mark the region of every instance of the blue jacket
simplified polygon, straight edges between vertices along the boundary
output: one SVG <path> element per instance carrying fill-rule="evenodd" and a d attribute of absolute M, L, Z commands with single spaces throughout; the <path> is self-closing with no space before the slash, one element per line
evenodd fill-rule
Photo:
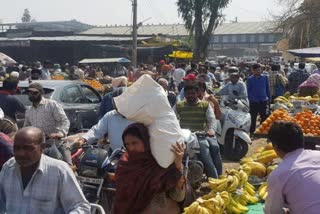
<path fill-rule="evenodd" d="M 266 75 L 262 75 L 259 77 L 257 77 L 253 75 L 251 75 L 247 80 L 247 84 L 248 98 L 250 102 L 261 102 L 265 101 L 270 100 L 270 91 L 269 87 L 268 78 Z"/>

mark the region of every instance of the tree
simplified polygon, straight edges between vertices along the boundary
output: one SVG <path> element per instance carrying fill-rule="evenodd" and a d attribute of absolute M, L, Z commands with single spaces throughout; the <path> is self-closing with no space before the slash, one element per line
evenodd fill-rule
<path fill-rule="evenodd" d="M 30 11 L 27 9 L 25 9 L 22 17 L 21 20 L 23 23 L 27 23 L 31 22 L 31 18 Z"/>
<path fill-rule="evenodd" d="M 222 9 L 227 7 L 231 0 L 178 0 L 177 3 L 179 16 L 181 16 L 185 23 L 186 28 L 188 29 L 191 35 L 193 35 L 193 46 L 194 58 L 197 60 L 202 60 L 206 57 L 207 53 L 207 47 L 213 31 L 223 20 Z"/>
<path fill-rule="evenodd" d="M 320 45 L 320 12 L 319 14 L 320 6 L 320 0 L 278 0 L 279 4 L 284 6 L 285 10 L 278 15 L 273 15 L 273 19 L 275 20 L 275 30 L 281 30 L 286 38 L 288 38 L 289 42 L 289 49 L 300 48 L 305 48 Z"/>

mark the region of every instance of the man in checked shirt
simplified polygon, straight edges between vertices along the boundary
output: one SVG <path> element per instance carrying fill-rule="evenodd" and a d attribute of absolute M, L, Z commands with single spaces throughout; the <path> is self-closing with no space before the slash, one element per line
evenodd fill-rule
<path fill-rule="evenodd" d="M 44 92 L 42 85 L 38 83 L 31 83 L 28 88 L 28 92 L 29 100 L 33 103 L 30 109 L 26 111 L 25 118 L 24 126 L 30 126 L 37 127 L 45 133 L 46 137 L 50 139 L 45 143 L 51 147 L 46 149 L 44 153 L 49 156 L 58 159 L 62 159 L 68 163 L 68 164 L 72 165 L 71 154 L 70 149 L 65 144 L 60 142 L 59 140 L 67 135 L 70 125 L 70 123 L 61 105 L 57 102 L 53 100 L 44 98 L 42 95 Z"/>

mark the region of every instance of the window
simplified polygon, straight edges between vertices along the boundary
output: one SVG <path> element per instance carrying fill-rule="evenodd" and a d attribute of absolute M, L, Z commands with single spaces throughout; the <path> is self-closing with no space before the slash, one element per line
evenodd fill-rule
<path fill-rule="evenodd" d="M 275 42 L 274 39 L 275 41 L 275 39 L 273 34 L 270 34 L 268 40 L 268 42 L 272 42 L 270 43 Z"/>
<path fill-rule="evenodd" d="M 74 86 L 67 86 L 62 92 L 60 98 L 62 102 L 67 103 L 82 103 L 84 99 L 83 98 L 82 94 L 78 86 L 76 85 L 72 85 Z"/>
<path fill-rule="evenodd" d="M 232 43 L 236 43 L 237 41 L 237 35 L 232 35 Z"/>
<path fill-rule="evenodd" d="M 214 42 L 213 40 L 214 43 L 219 43 L 219 37 L 218 36 L 214 36 L 214 40 L 213 38 Z"/>
<path fill-rule="evenodd" d="M 97 93 L 87 86 L 83 85 L 81 85 L 81 86 L 83 93 L 84 97 L 88 100 L 88 103 L 97 103 L 101 102 L 101 98 L 100 97 Z"/>
<path fill-rule="evenodd" d="M 247 41 L 246 35 L 241 35 L 241 37 L 240 41 L 244 43 L 245 42 Z"/>
<path fill-rule="evenodd" d="M 255 35 L 250 35 L 250 42 L 255 42 Z"/>
<path fill-rule="evenodd" d="M 259 34 L 259 39 L 258 39 L 260 43 L 263 43 L 264 41 L 264 35 L 262 33 L 260 36 Z"/>
<path fill-rule="evenodd" d="M 223 43 L 228 43 L 228 37 L 229 36 L 225 35 L 223 37 Z"/>

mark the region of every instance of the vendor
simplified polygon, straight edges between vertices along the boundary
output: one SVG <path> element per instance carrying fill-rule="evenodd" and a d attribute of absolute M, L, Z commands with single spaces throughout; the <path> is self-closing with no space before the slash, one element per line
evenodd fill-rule
<path fill-rule="evenodd" d="M 302 97 L 308 96 L 312 96 L 318 93 L 320 88 L 320 74 L 316 73 L 311 75 L 310 75 L 306 81 L 304 81 L 300 86 L 299 84 L 298 90 L 299 96 L 304 96 Z"/>
<path fill-rule="evenodd" d="M 182 174 L 183 170 L 182 160 L 184 153 L 184 144 L 177 144 L 172 146 L 172 150 L 175 155 L 175 162 L 166 169 L 160 167 L 152 155 L 150 147 L 150 137 L 147 127 L 140 123 L 135 123 L 128 126 L 123 133 L 122 138 L 127 151 L 120 159 L 116 172 L 116 192 L 114 208 L 114 213 L 129 214 L 134 214 L 138 213 L 143 214 L 161 213 L 172 214 L 182 213 L 177 203 L 183 201 L 185 197 L 185 180 Z"/>
<path fill-rule="evenodd" d="M 271 141 L 275 151 L 280 158 L 283 159 L 276 169 L 268 176 L 267 187 L 268 195 L 265 204 L 265 214 L 279 214 L 284 213 L 283 210 L 284 207 L 288 208 L 292 214 L 300 214 L 304 213 L 309 214 L 314 214 L 319 213 L 320 207 L 319 193 L 320 191 L 320 151 L 304 150 L 304 138 L 302 130 L 299 125 L 291 122 L 277 121 L 272 124 L 268 137 Z"/>

